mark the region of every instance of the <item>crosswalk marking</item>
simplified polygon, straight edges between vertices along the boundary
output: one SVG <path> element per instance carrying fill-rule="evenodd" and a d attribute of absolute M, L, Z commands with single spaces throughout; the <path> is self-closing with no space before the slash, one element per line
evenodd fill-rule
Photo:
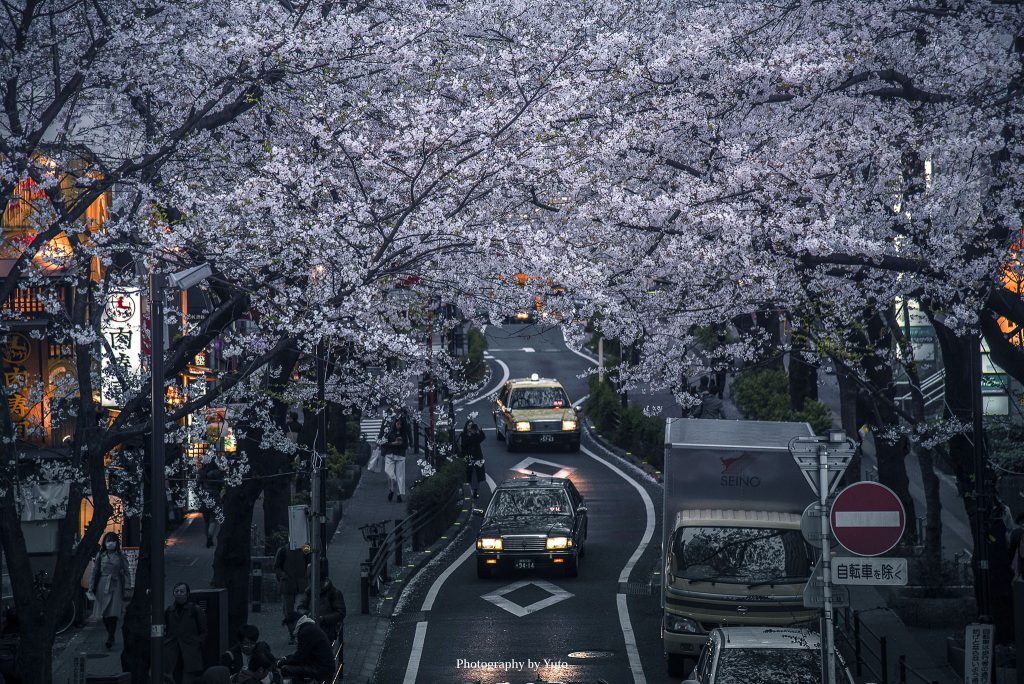
<path fill-rule="evenodd" d="M 369 441 L 377 438 L 380 432 L 383 420 L 378 418 L 379 419 L 364 419 L 360 421 L 360 431 L 363 437 Z"/>

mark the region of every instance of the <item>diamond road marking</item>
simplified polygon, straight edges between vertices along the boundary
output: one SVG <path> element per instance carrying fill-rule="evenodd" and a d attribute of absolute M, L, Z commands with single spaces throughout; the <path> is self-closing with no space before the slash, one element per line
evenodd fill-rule
<path fill-rule="evenodd" d="M 512 471 L 525 475 L 535 474 L 544 477 L 551 477 L 566 478 L 570 476 L 575 469 L 564 465 L 532 457 L 528 457 L 511 468 Z M 554 475 L 534 471 L 529 469 L 530 465 L 536 463 L 550 466 L 558 470 Z"/>
<path fill-rule="evenodd" d="M 523 580 L 482 596 L 481 598 L 518 617 L 522 617 L 539 611 L 572 597 L 573 594 L 545 580 Z M 525 606 L 518 605 L 504 596 L 531 584 L 552 595 L 549 597 Z"/>

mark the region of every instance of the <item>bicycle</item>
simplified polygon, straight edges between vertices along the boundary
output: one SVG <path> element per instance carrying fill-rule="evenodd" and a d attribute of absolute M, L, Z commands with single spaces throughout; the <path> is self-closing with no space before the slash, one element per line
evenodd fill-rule
<path fill-rule="evenodd" d="M 55 630 L 57 634 L 61 634 L 69 629 L 75 621 L 77 613 L 75 602 L 73 600 L 63 606 L 58 616 Z M 37 595 L 44 601 L 47 599 L 52 589 L 52 584 L 49 580 L 49 575 L 45 570 L 41 570 L 35 575 L 34 582 L 34 587 Z"/>

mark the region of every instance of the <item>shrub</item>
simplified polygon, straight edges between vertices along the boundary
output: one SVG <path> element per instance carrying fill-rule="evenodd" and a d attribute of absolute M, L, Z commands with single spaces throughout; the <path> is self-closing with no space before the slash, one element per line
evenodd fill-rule
<path fill-rule="evenodd" d="M 424 480 L 414 489 L 410 493 L 408 501 L 408 511 L 410 515 L 421 510 L 443 506 L 447 502 L 453 491 L 461 486 L 465 477 L 465 462 L 456 459 L 440 466 L 434 474 Z"/>
<path fill-rule="evenodd" d="M 343 476 L 344 468 L 352 462 L 352 458 L 350 453 L 342 453 L 332 444 L 327 444 L 327 457 L 325 463 L 325 468 L 328 478 L 340 478 Z"/>
<path fill-rule="evenodd" d="M 468 331 L 467 338 L 467 355 L 462 361 L 464 376 L 467 382 L 474 384 L 480 383 L 484 378 L 486 367 L 483 356 L 487 347 L 486 336 L 477 329 L 473 328 Z"/>
<path fill-rule="evenodd" d="M 590 392 L 585 403 L 586 414 L 603 437 L 622 449 L 630 452 L 660 470 L 663 465 L 665 420 L 661 418 L 646 416 L 641 409 L 633 406 L 622 409 L 620 397 L 607 382 L 603 382 L 595 375 L 589 379 Z"/>
<path fill-rule="evenodd" d="M 790 406 L 787 374 L 783 370 L 774 368 L 761 368 L 743 371 L 736 377 L 731 386 L 737 406 L 745 418 L 754 420 L 808 422 L 817 434 L 822 434 L 832 427 L 832 411 L 825 403 L 815 400 L 807 400 L 803 411 L 794 411 Z"/>

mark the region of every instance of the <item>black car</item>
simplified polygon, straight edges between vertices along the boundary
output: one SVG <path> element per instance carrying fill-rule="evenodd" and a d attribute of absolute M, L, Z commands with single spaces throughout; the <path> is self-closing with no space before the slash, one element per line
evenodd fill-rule
<path fill-rule="evenodd" d="M 497 487 L 486 511 L 475 510 L 484 517 L 476 541 L 477 573 L 481 578 L 494 576 L 503 570 L 563 569 L 567 576 L 577 577 L 580 558 L 584 555 L 588 524 L 587 511 L 583 498 L 570 480 L 563 478 L 529 476 L 507 480 Z"/>

